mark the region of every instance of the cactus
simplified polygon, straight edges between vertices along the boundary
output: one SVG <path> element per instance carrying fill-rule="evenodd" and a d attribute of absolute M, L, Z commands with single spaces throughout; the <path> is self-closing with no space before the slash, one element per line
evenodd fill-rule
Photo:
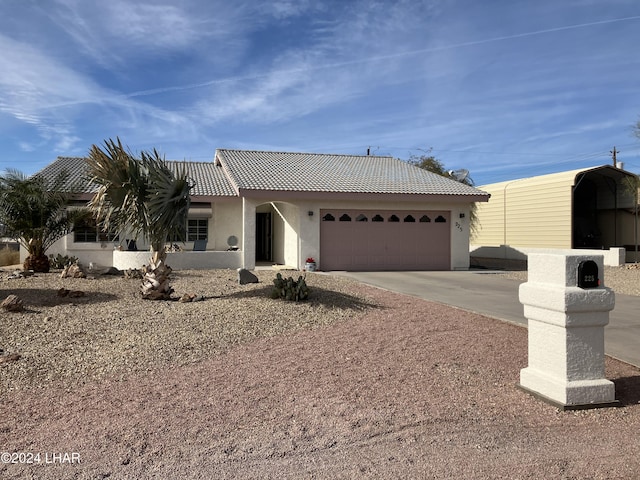
<path fill-rule="evenodd" d="M 273 281 L 274 285 L 271 294 L 271 298 L 275 299 L 280 298 L 290 301 L 299 301 L 307 299 L 310 291 L 303 276 L 300 276 L 296 282 L 291 276 L 286 279 L 285 280 L 279 272 Z"/>

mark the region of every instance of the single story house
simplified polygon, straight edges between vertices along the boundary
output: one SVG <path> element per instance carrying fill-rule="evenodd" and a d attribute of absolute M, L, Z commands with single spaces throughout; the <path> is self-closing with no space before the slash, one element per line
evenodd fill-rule
<path fill-rule="evenodd" d="M 168 264 L 176 268 L 255 268 L 257 263 L 280 264 L 302 270 L 308 257 L 314 258 L 320 270 L 446 270 L 469 268 L 469 214 L 472 203 L 489 201 L 488 193 L 390 157 L 217 149 L 213 162 L 167 162 L 171 165 L 183 164 L 194 182 L 187 228 L 188 237 L 180 252 L 169 253 Z M 129 239 L 102 232 L 89 218 L 85 224 L 76 226 L 73 232 L 57 242 L 48 252 L 75 256 L 82 262 L 126 269 L 147 263 L 149 255 L 143 239 Z M 96 189 L 86 176 L 87 167 L 84 158 L 59 157 L 39 173 L 51 179 L 62 170 L 69 173 L 68 186 L 76 192 L 76 203 L 85 204 Z"/>
<path fill-rule="evenodd" d="M 614 265 L 633 260 L 638 230 L 635 192 L 632 186 L 638 177 L 634 174 L 610 165 L 599 166 L 485 185 L 479 188 L 491 194 L 491 202 L 478 205 L 477 212 L 479 227 L 471 245 L 471 254 L 474 259 L 492 259 L 525 260 L 528 253 L 546 249 L 577 249 L 596 250 L 605 255 L 605 264 Z"/>

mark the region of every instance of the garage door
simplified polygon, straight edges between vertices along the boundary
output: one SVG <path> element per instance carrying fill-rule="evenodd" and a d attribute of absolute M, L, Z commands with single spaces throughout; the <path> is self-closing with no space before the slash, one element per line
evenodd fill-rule
<path fill-rule="evenodd" d="M 451 270 L 450 251 L 450 211 L 340 210 L 321 210 L 320 245 L 320 268 L 325 271 L 334 270 L 368 271 L 381 270 Z"/>

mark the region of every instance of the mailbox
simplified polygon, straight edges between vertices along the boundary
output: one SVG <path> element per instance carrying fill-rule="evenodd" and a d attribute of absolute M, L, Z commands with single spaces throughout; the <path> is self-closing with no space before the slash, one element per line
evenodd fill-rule
<path fill-rule="evenodd" d="M 578 266 L 578 271 L 577 286 L 584 289 L 589 288 L 597 288 L 600 283 L 598 273 L 598 265 L 592 260 L 588 260 L 584 261 L 581 261 Z"/>

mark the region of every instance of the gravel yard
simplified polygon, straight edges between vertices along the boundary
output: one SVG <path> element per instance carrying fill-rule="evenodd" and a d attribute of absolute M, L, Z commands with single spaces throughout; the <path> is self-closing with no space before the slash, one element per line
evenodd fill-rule
<path fill-rule="evenodd" d="M 312 292 L 308 302 L 294 303 L 268 298 L 275 271 L 257 270 L 260 283 L 240 286 L 234 270 L 176 272 L 173 284 L 178 297 L 186 292 L 206 297 L 203 301 L 188 303 L 141 300 L 138 291 L 139 281 L 105 276 L 94 279 L 62 279 L 55 273 L 11 280 L 0 272 L 0 298 L 16 293 L 24 302 L 27 311 L 20 313 L 0 312 L 0 347 L 4 354 L 19 354 L 18 360 L 0 363 L 0 452 L 40 454 L 38 463 L 0 463 L 0 479 L 144 478 L 563 478 L 622 479 L 640 476 L 640 370 L 607 357 L 606 376 L 615 382 L 620 408 L 562 412 L 517 389 L 519 370 L 526 366 L 526 329 L 478 315 L 322 274 L 306 274 Z M 640 269 L 606 269 L 604 282 L 620 293 L 637 294 Z M 44 462 L 57 452 L 79 457 L 80 462 Z M 59 288 L 85 292 L 80 298 L 58 297 Z"/>
<path fill-rule="evenodd" d="M 626 266 L 616 267 L 605 266 L 604 271 L 604 285 L 613 289 L 616 293 L 628 295 L 640 296 L 640 264 L 627 264 Z M 516 280 L 527 281 L 527 271 L 506 271 L 502 276 Z"/>
<path fill-rule="evenodd" d="M 192 271 L 174 272 L 172 284 L 178 297 L 185 293 L 205 296 L 205 300 L 187 303 L 142 300 L 139 293 L 140 280 L 105 275 L 94 279 L 60 278 L 59 272 L 18 279 L 9 279 L 5 272 L 0 284 L 0 299 L 15 293 L 23 300 L 26 312 L 0 312 L 0 348 L 7 354 L 18 353 L 21 357 L 20 361 L 3 364 L 0 380 L 0 391 L 46 387 L 53 383 L 61 383 L 71 387 L 107 377 L 123 378 L 130 374 L 195 363 L 239 344 L 261 337 L 269 337 L 303 328 L 313 328 L 356 316 L 374 305 L 351 294 L 346 280 L 323 275 L 307 274 L 306 279 L 314 294 L 309 302 L 287 302 L 269 298 L 276 272 L 265 270 L 256 271 L 260 283 L 239 286 L 236 271 L 232 270 Z M 81 298 L 60 297 L 57 292 L 62 288 L 85 293 Z M 298 278 L 300 272 L 283 272 L 283 276 Z"/>

